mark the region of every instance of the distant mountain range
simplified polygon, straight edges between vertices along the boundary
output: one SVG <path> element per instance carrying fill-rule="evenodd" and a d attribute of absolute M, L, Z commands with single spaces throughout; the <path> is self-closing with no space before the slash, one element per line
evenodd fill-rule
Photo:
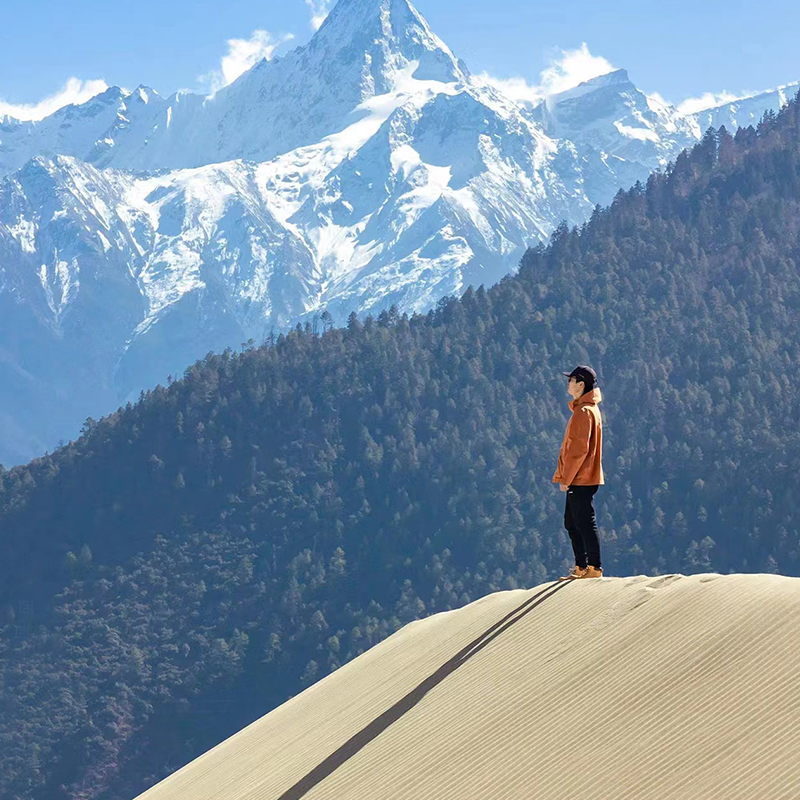
<path fill-rule="evenodd" d="M 619 189 L 642 179 L 699 139 L 707 127 L 749 125 L 787 100 L 786 87 L 687 116 L 639 91 L 623 69 L 603 75 L 531 107 L 518 104 L 468 71 L 407 0 L 340 0 L 311 41 L 283 57 L 261 62 L 211 98 L 182 92 L 165 99 L 144 85 L 129 93 L 115 86 L 81 105 L 64 107 L 42 121 L 0 121 L 0 464 L 19 464 L 76 435 L 85 417 L 105 414 L 207 354 L 312 321 L 326 309 L 340 325 L 351 312 L 376 314 L 394 304 L 404 311 L 426 311 L 444 295 L 461 293 L 468 285 L 490 285 L 514 270 L 527 246 L 546 240 L 559 222 L 583 223 L 596 204 L 607 204 Z"/>

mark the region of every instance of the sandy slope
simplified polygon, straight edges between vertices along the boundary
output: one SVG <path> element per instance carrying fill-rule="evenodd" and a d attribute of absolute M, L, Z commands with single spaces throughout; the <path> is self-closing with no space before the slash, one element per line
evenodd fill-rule
<path fill-rule="evenodd" d="M 442 800 L 562 798 L 759 798 L 800 798 L 800 579 L 762 574 L 608 578 L 544 584 L 533 589 L 496 593 L 459 609 L 413 623 L 193 761 L 139 797 L 148 800 L 290 800 L 294 798 L 352 800 Z"/>

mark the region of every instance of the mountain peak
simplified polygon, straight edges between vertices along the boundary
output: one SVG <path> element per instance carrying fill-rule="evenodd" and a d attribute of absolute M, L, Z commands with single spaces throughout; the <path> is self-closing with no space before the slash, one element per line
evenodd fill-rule
<path fill-rule="evenodd" d="M 263 161 L 339 132 L 369 115 L 363 104 L 376 96 L 405 94 L 410 79 L 437 84 L 467 83 L 468 73 L 408 0 L 341 0 L 309 42 L 276 59 L 260 62 L 208 101 L 202 112 L 208 115 L 201 125 L 187 113 L 185 124 L 179 120 L 187 132 L 187 139 L 180 144 L 183 163 L 196 166 L 201 160 L 193 154 L 193 136 L 198 138 L 198 152 L 207 153 L 208 148 L 197 132 L 212 129 L 220 144 L 215 161 L 238 157 Z"/>
<path fill-rule="evenodd" d="M 550 107 L 566 100 L 570 100 L 596 91 L 610 87 L 617 91 L 623 88 L 628 89 L 635 87 L 625 69 L 617 69 L 587 80 L 571 88 L 552 95 L 547 99 Z"/>
<path fill-rule="evenodd" d="M 129 95 L 129 98 L 138 100 L 146 104 L 148 104 L 152 98 L 160 98 L 160 95 L 152 88 L 143 84 L 139 84 L 135 90 Z"/>
<path fill-rule="evenodd" d="M 463 71 L 447 45 L 433 32 L 425 19 L 408 0 L 339 0 L 307 47 L 308 55 L 323 53 L 352 63 L 357 60 L 364 69 L 365 77 L 374 81 L 375 95 L 391 90 L 392 75 L 411 62 L 420 62 L 413 76 L 420 80 L 432 80 L 450 82 L 464 79 Z"/>
<path fill-rule="evenodd" d="M 585 82 L 598 86 L 599 85 L 607 85 L 625 83 L 630 83 L 630 79 L 627 70 L 620 68 L 598 76 Z"/>

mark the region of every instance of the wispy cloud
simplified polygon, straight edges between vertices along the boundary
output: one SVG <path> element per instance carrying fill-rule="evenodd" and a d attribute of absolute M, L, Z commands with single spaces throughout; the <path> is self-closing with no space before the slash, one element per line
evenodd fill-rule
<path fill-rule="evenodd" d="M 8 115 L 18 120 L 41 120 L 66 105 L 84 103 L 92 97 L 106 90 L 108 86 L 104 80 L 82 80 L 71 76 L 59 91 L 34 104 L 12 104 L 0 99 L 0 116 Z"/>
<path fill-rule="evenodd" d="M 198 81 L 203 89 L 212 95 L 235 80 L 242 74 L 263 58 L 270 60 L 277 47 L 294 38 L 292 33 L 277 36 L 265 30 L 255 29 L 249 39 L 231 39 L 227 40 L 228 52 L 221 59 L 220 67 L 198 77 Z"/>
<path fill-rule="evenodd" d="M 667 100 L 659 93 L 654 91 L 646 94 L 646 97 L 657 105 L 667 107 L 673 105 Z"/>
<path fill-rule="evenodd" d="M 492 77 L 486 73 L 477 76 L 501 90 L 505 95 L 518 102 L 537 103 L 548 96 L 574 87 L 581 83 L 612 71 L 616 69 L 609 61 L 601 56 L 593 56 L 584 41 L 581 47 L 573 50 L 560 50 L 559 55 L 552 58 L 551 62 L 540 74 L 538 84 L 529 84 L 525 78 L 519 77 L 505 79 Z"/>
<path fill-rule="evenodd" d="M 688 98 L 680 103 L 677 108 L 680 115 L 687 115 L 695 113 L 727 103 L 747 97 L 752 96 L 752 93 L 741 95 L 736 95 L 724 90 L 721 93 L 714 93 L 708 92 L 698 97 Z"/>
<path fill-rule="evenodd" d="M 529 84 L 525 78 L 519 77 L 503 79 L 494 77 L 484 72 L 475 76 L 475 77 L 496 88 L 505 96 L 513 100 L 518 103 L 526 103 L 535 104 L 545 98 L 537 85 Z"/>
<path fill-rule="evenodd" d="M 311 9 L 311 26 L 314 31 L 318 30 L 328 15 L 331 6 L 332 0 L 305 0 L 306 5 Z"/>
<path fill-rule="evenodd" d="M 616 69 L 608 60 L 601 56 L 595 56 L 590 53 L 585 41 L 580 48 L 569 51 L 561 51 L 561 56 L 553 60 L 550 66 L 543 71 L 540 76 L 541 86 L 545 94 L 549 95 L 564 91 L 593 78 L 612 72 Z"/>

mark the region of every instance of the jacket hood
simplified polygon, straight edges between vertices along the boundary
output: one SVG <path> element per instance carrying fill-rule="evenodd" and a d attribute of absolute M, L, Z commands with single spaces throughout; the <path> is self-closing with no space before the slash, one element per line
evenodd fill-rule
<path fill-rule="evenodd" d="M 595 387 L 594 389 L 588 392 L 584 393 L 581 397 L 576 400 L 572 400 L 568 401 L 568 405 L 571 410 L 573 410 L 578 406 L 588 404 L 597 404 L 602 402 L 602 393 L 600 387 Z"/>

